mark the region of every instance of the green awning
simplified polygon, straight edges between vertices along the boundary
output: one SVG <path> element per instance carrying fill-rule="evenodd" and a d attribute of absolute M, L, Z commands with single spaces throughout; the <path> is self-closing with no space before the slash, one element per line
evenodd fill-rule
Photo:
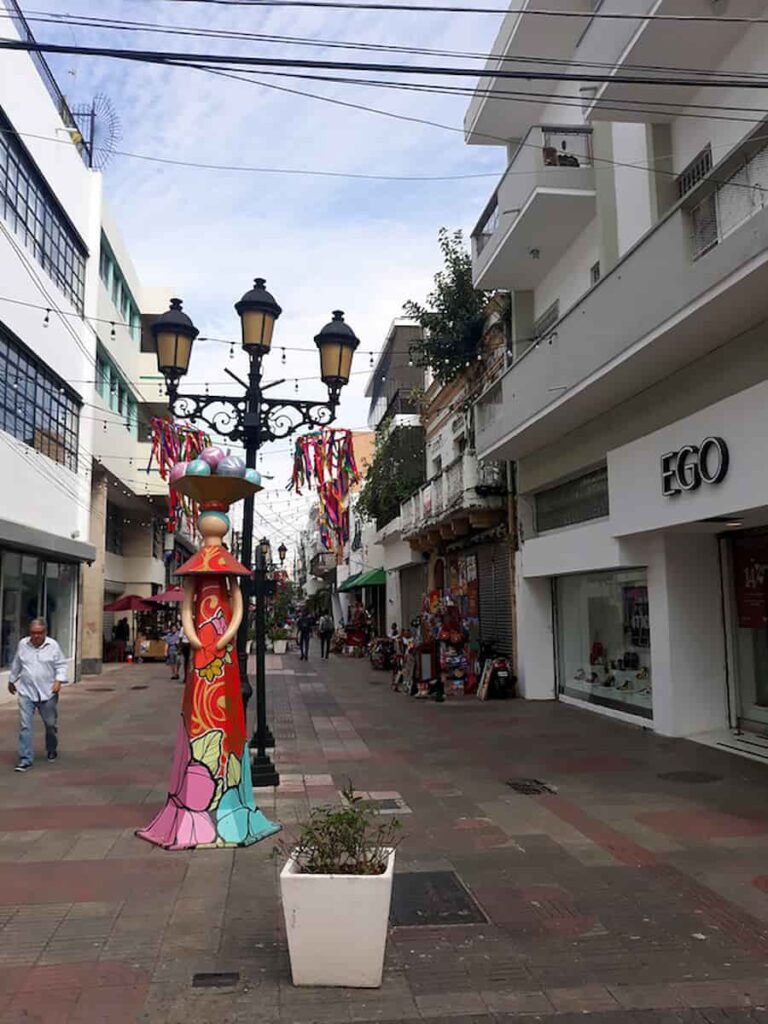
<path fill-rule="evenodd" d="M 345 592 L 355 588 L 358 584 L 358 580 L 362 573 L 355 573 L 350 576 L 339 585 L 336 592 Z"/>
<path fill-rule="evenodd" d="M 376 568 L 368 571 L 359 576 L 355 584 L 356 587 L 368 586 L 385 585 L 386 581 L 386 571 L 382 568 Z"/>

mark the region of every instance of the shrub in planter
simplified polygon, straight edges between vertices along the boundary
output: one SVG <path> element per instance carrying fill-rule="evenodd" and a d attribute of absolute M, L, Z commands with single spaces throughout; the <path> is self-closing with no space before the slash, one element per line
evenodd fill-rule
<path fill-rule="evenodd" d="M 344 805 L 313 810 L 306 821 L 298 825 L 294 837 L 283 838 L 278 844 L 278 851 L 288 858 L 279 878 L 294 985 L 379 987 L 382 979 L 396 847 L 400 840 L 400 824 L 396 818 L 379 818 L 368 804 L 355 795 L 351 783 L 343 793 Z"/>

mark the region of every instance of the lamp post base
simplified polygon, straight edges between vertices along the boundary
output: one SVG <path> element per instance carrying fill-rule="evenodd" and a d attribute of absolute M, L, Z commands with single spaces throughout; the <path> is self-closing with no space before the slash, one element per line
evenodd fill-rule
<path fill-rule="evenodd" d="M 264 746 L 268 749 L 275 749 L 275 738 L 269 726 L 267 726 L 264 741 Z M 252 750 L 258 749 L 258 742 L 257 733 L 255 730 L 249 742 L 249 748 Z"/>
<path fill-rule="evenodd" d="M 252 784 L 254 788 L 260 788 L 277 787 L 280 783 L 280 776 L 267 754 L 261 756 L 257 754 L 252 759 Z"/>

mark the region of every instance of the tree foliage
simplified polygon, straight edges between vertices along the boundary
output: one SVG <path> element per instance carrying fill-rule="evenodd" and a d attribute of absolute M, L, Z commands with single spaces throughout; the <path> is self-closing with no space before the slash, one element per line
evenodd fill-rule
<path fill-rule="evenodd" d="M 410 300 L 404 304 L 404 312 L 423 327 L 424 339 L 412 349 L 412 356 L 419 366 L 429 367 L 438 381 L 444 384 L 452 380 L 479 355 L 490 294 L 473 288 L 471 255 L 465 246 L 462 230 L 452 232 L 442 227 L 438 234 L 438 242 L 444 261 L 444 268 L 434 276 L 434 289 L 426 297 L 426 305 Z"/>
<path fill-rule="evenodd" d="M 375 451 L 356 505 L 356 511 L 362 519 L 375 521 L 380 528 L 399 515 L 401 502 L 408 498 L 425 480 L 424 430 L 420 427 L 398 426 L 390 429 L 382 426 L 377 434 Z"/>

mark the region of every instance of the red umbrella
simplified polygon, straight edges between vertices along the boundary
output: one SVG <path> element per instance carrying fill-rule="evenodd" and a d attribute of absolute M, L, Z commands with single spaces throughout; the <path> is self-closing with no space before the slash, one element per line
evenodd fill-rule
<path fill-rule="evenodd" d="M 148 603 L 148 600 L 137 595 L 130 594 L 124 595 L 116 600 L 104 605 L 104 610 L 113 612 L 128 611 L 149 611 L 153 610 L 152 604 Z"/>
<path fill-rule="evenodd" d="M 184 590 L 180 587 L 170 587 L 170 588 L 152 596 L 147 600 L 153 603 L 181 603 L 184 597 Z"/>

